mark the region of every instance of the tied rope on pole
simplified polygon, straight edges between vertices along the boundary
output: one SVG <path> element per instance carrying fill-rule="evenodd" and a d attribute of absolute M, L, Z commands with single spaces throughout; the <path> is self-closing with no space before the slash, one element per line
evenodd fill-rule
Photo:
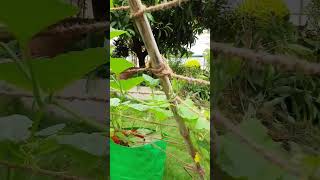
<path fill-rule="evenodd" d="M 143 5 L 141 9 L 139 11 L 135 12 L 130 15 L 131 18 L 142 16 L 144 13 L 148 13 L 153 12 L 160 11 L 173 8 L 174 7 L 183 5 L 181 4 L 190 1 L 188 0 L 173 0 L 168 2 L 167 2 L 152 6 L 147 7 Z M 111 8 L 111 11 L 125 11 L 130 9 L 130 7 L 128 6 L 121 6 L 117 7 Z"/>
<path fill-rule="evenodd" d="M 210 85 L 210 81 L 188 77 L 174 73 L 170 67 L 166 62 L 166 60 L 162 55 L 163 61 L 159 63 L 159 67 L 157 68 L 148 67 L 144 68 L 134 68 L 128 69 L 122 73 L 121 72 L 120 79 L 127 79 L 129 75 L 130 74 L 134 74 L 140 72 L 148 71 L 152 73 L 158 77 L 162 77 L 167 76 L 170 78 L 174 78 L 186 81 L 190 83 L 194 83 L 206 85 Z"/>

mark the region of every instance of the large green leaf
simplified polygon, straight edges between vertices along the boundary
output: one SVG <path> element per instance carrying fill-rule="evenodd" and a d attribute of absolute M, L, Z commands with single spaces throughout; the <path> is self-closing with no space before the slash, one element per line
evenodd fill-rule
<path fill-rule="evenodd" d="M 226 172 L 230 175 L 236 178 L 245 178 L 248 180 L 269 180 L 273 179 L 292 180 L 296 179 L 290 175 L 286 172 L 270 162 L 263 158 L 263 156 L 252 149 L 245 144 L 240 142 L 239 138 L 230 133 L 218 137 L 219 146 L 217 146 L 218 150 L 218 153 L 216 161 L 219 166 Z M 267 151 L 275 154 L 283 159 L 290 159 L 283 151 L 280 146 L 280 144 L 276 143 L 268 136 L 266 128 L 263 127 L 257 119 L 251 119 L 249 120 L 245 120 L 240 126 L 240 128 L 244 134 L 252 140 L 252 142 L 257 143 Z"/>
<path fill-rule="evenodd" d="M 127 91 L 138 85 L 145 80 L 141 77 L 134 77 L 136 78 L 132 78 L 125 80 L 121 80 L 119 81 L 121 85 L 122 89 L 122 90 Z M 115 89 L 120 90 L 120 86 L 114 81 L 110 81 L 110 87 Z"/>
<path fill-rule="evenodd" d="M 154 116 L 155 114 L 156 119 L 160 121 L 167 120 L 171 117 L 173 116 L 173 115 L 172 111 L 164 109 L 157 107 L 153 107 L 151 108 L 151 112 L 153 112 Z"/>
<path fill-rule="evenodd" d="M 146 105 L 142 104 L 132 103 L 133 104 L 128 104 L 127 106 L 135 110 L 139 111 L 143 112 L 141 111 L 146 111 L 150 109 L 150 107 Z"/>
<path fill-rule="evenodd" d="M 14 115 L 3 117 L 0 118 L 0 141 L 8 140 L 17 142 L 20 141 L 26 140 L 30 135 L 29 129 L 32 125 L 32 122 L 28 117 L 16 114 L 17 115 Z"/>
<path fill-rule="evenodd" d="M 111 28 L 110 37 L 110 39 L 112 39 L 121 35 L 125 33 L 126 33 L 126 31 L 120 30 L 115 29 Z"/>
<path fill-rule="evenodd" d="M 43 129 L 35 134 L 37 136 L 49 136 L 57 133 L 63 129 L 66 125 L 64 124 L 59 124 L 55 125 L 48 127 L 44 129 Z"/>
<path fill-rule="evenodd" d="M 201 129 L 210 130 L 210 121 L 202 117 L 200 117 L 197 121 L 196 125 L 195 126 L 196 129 Z"/>
<path fill-rule="evenodd" d="M 113 0 L 110 0 L 110 8 L 113 8 L 114 7 L 113 2 Z"/>
<path fill-rule="evenodd" d="M 64 135 L 56 136 L 58 143 L 63 144 L 70 145 L 78 149 L 80 149 L 89 153 L 93 155 L 100 156 L 105 156 L 107 152 L 106 151 L 107 146 L 106 144 L 107 142 L 105 137 L 101 135 L 93 133 L 94 134 L 80 133 L 75 133 L 77 134 L 68 135 Z"/>
<path fill-rule="evenodd" d="M 32 60 L 32 65 L 36 76 L 42 89 L 46 92 L 54 92 L 63 88 L 67 85 L 75 80 L 79 79 L 89 72 L 93 70 L 102 64 L 106 63 L 106 56 L 107 58 L 106 50 L 102 48 L 95 48 L 93 49 L 88 49 L 83 51 L 75 52 L 70 52 L 70 53 L 61 55 L 51 59 L 44 58 Z M 26 90 L 32 90 L 32 86 L 31 82 L 27 80 L 19 70 L 15 63 L 4 63 L 0 65 L 0 80 L 4 80 Z"/>
<path fill-rule="evenodd" d="M 197 107 L 195 107 L 192 101 L 193 100 L 187 99 L 185 101 L 177 106 L 178 108 L 178 112 L 181 117 L 187 120 L 195 120 L 199 118 L 199 115 L 195 112 L 197 111 Z"/>
<path fill-rule="evenodd" d="M 158 85 L 159 85 L 160 81 L 159 79 L 155 79 L 148 75 L 144 74 L 142 76 L 147 84 L 148 86 L 155 87 Z"/>
<path fill-rule="evenodd" d="M 0 11 L 0 22 L 6 24 L 9 30 L 16 36 L 20 43 L 24 44 L 32 38 L 38 32 L 43 30 L 47 27 L 57 22 L 66 18 L 74 15 L 78 12 L 77 8 L 64 2 L 60 0 L 1 0 Z"/>
<path fill-rule="evenodd" d="M 112 72 L 118 75 L 122 72 L 129 68 L 134 66 L 135 65 L 125 59 L 121 58 L 110 58 L 110 68 Z"/>

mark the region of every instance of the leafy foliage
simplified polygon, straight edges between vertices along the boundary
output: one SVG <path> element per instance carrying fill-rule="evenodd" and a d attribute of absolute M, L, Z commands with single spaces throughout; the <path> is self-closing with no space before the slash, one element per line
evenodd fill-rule
<path fill-rule="evenodd" d="M 70 134 L 70 125 L 74 125 L 77 123 L 61 123 L 48 126 L 43 122 L 45 118 L 44 106 L 53 105 L 63 109 L 52 95 L 74 81 L 82 77 L 99 66 L 105 63 L 106 57 L 106 50 L 103 48 L 92 48 L 81 51 L 68 53 L 57 56 L 53 58 L 46 58 L 30 59 L 28 43 L 34 36 L 48 27 L 76 14 L 78 10 L 74 7 L 59 0 L 53 0 L 9 1 L 5 0 L 1 2 L 0 13 L 0 20 L 17 39 L 22 57 L 16 56 L 11 46 L 3 44 L 3 50 L 8 51 L 4 54 L 14 62 L 0 63 L 0 79 L 17 87 L 31 91 L 35 99 L 34 105 L 29 117 L 17 114 L 1 117 L 0 120 L 1 125 L 0 130 L 0 155 L 1 159 L 18 165 L 49 170 L 53 172 L 63 171 L 75 175 L 100 179 L 105 179 L 107 167 L 105 160 L 106 153 L 105 138 L 102 134 L 88 134 L 84 133 Z M 12 169 L 0 175 L 0 179 L 10 178 L 17 179 L 53 179 L 42 175 L 33 175 L 33 172 L 20 172 L 20 170 Z M 94 126 L 95 131 L 101 132 L 103 130 L 93 122 L 84 121 L 85 127 L 90 129 Z M 76 120 L 84 122 L 78 115 Z M 22 14 L 16 14 L 17 10 Z M 46 127 L 40 130 L 39 127 Z"/>
<path fill-rule="evenodd" d="M 124 59 L 118 58 L 111 58 L 110 70 L 114 73 L 112 76 L 113 81 L 111 82 L 110 86 L 120 92 L 120 97 L 114 97 L 110 99 L 111 109 L 111 125 L 112 129 L 111 134 L 112 139 L 115 143 L 126 146 L 136 146 L 137 141 L 135 135 L 131 133 L 134 128 L 137 120 L 139 123 L 139 115 L 142 116 L 142 121 L 146 123 L 142 126 L 147 126 L 148 122 L 156 125 L 155 129 L 157 133 L 160 129 L 161 136 L 164 136 L 162 129 L 166 126 L 161 123 L 172 119 L 173 115 L 169 108 L 170 106 L 168 100 L 163 96 L 155 95 L 154 91 L 160 83 L 160 79 L 155 79 L 150 76 L 145 74 L 124 80 L 119 80 L 119 74 L 129 68 L 133 67 L 133 64 Z M 210 128 L 209 117 L 209 113 L 204 113 L 205 110 L 197 108 L 191 99 L 187 99 L 176 107 L 178 108 L 178 113 L 183 119 L 190 129 L 198 150 L 197 155 L 193 161 L 199 162 L 207 168 L 205 169 L 209 169 L 210 153 L 209 155 L 208 131 Z M 146 85 L 151 88 L 152 92 L 151 97 L 145 100 L 140 100 L 130 96 L 129 90 L 142 82 L 145 81 Z M 134 123 L 128 123 L 128 120 L 132 120 Z M 151 143 L 155 140 L 151 138 Z M 142 128 L 144 127 L 138 127 L 138 130 Z M 130 132 L 126 129 L 131 129 L 131 132 Z"/>

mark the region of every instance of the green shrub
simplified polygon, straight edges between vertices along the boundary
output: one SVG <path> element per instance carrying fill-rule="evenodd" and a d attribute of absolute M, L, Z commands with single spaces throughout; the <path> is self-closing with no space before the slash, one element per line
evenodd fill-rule
<path fill-rule="evenodd" d="M 186 61 L 184 65 L 188 68 L 200 68 L 201 66 L 199 60 L 195 59 L 190 59 Z"/>
<path fill-rule="evenodd" d="M 271 21 L 273 17 L 275 17 L 280 19 L 284 19 L 290 13 L 286 5 L 283 1 L 284 0 L 246 0 L 238 7 L 237 12 L 242 15 L 248 15 L 248 16 L 256 18 L 256 19 L 260 24 L 264 26 L 270 24 Z"/>

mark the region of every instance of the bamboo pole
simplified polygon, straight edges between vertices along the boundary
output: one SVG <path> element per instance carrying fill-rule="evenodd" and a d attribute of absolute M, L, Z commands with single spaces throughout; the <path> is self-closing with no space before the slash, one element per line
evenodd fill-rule
<path fill-rule="evenodd" d="M 133 19 L 139 31 L 144 43 L 149 55 L 152 68 L 160 68 L 163 60 L 153 35 L 149 21 L 147 19 L 145 13 L 144 15 L 138 16 Z M 168 100 L 170 100 L 170 107 L 172 111 L 178 126 L 180 132 L 188 149 L 189 153 L 193 160 L 194 160 L 196 154 L 196 150 L 191 140 L 189 131 L 182 117 L 178 113 L 177 107 L 178 103 L 175 99 L 175 94 L 174 94 L 170 80 L 168 76 L 161 76 L 160 79 L 161 84 L 166 95 Z M 130 10 L 131 8 L 131 13 L 134 13 L 142 11 L 144 7 L 141 2 L 141 0 L 129 0 Z M 204 172 L 200 164 L 194 161 L 197 171 L 199 175 L 200 179 L 204 179 Z"/>

